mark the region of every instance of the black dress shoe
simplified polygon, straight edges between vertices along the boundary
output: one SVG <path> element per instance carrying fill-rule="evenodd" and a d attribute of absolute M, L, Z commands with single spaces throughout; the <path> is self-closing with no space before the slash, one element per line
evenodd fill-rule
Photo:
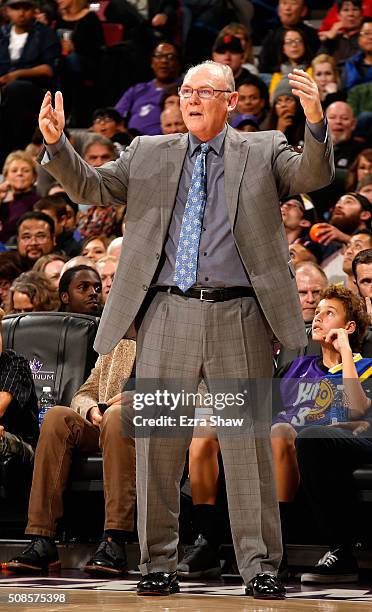
<path fill-rule="evenodd" d="M 166 572 L 153 572 L 155 573 L 150 573 L 142 577 L 140 581 L 137 585 L 137 595 L 168 595 L 179 592 L 179 584 L 177 578 L 177 572 L 168 573 Z"/>
<path fill-rule="evenodd" d="M 19 573 L 37 573 L 49 571 L 56 571 L 60 569 L 60 563 L 56 546 L 54 541 L 40 537 L 38 538 L 34 538 L 18 556 L 11 559 L 6 565 L 6 569 Z"/>
<path fill-rule="evenodd" d="M 128 568 L 125 547 L 112 540 L 104 538 L 100 544 L 94 555 L 87 563 L 84 568 L 84 571 L 90 574 L 99 575 L 121 575 L 127 572 Z"/>
<path fill-rule="evenodd" d="M 284 599 L 286 595 L 285 588 L 277 576 L 270 573 L 259 573 L 252 579 L 246 587 L 245 592 L 246 595 L 252 596 L 257 599 Z"/>
<path fill-rule="evenodd" d="M 193 544 L 186 550 L 183 558 L 177 566 L 177 572 L 179 576 L 190 578 L 199 578 L 204 577 L 215 578 L 221 576 L 221 567 L 218 555 L 218 546 L 210 544 L 203 536 L 201 533 Z"/>

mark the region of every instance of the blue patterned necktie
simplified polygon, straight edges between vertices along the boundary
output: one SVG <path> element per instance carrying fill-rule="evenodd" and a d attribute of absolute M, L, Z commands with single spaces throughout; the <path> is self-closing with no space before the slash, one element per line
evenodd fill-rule
<path fill-rule="evenodd" d="M 206 157 L 211 145 L 206 143 L 202 143 L 201 149 L 196 158 L 182 222 L 180 236 L 177 250 L 174 275 L 173 279 L 176 285 L 184 292 L 188 290 L 196 281 L 200 238 L 201 236 L 202 224 L 207 195 Z"/>

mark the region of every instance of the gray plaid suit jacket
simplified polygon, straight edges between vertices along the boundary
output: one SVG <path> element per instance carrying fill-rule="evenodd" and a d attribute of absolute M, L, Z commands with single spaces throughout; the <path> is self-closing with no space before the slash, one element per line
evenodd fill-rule
<path fill-rule="evenodd" d="M 267 323 L 278 340 L 289 348 L 304 346 L 307 342 L 294 274 L 280 212 L 279 199 L 285 196 L 316 190 L 330 183 L 334 175 L 333 151 L 329 134 L 325 143 L 318 142 L 306 127 L 304 150 L 300 155 L 291 148 L 280 131 L 242 133 L 228 127 L 225 144 L 225 188 L 231 226 L 236 244 Z M 126 203 L 126 228 L 120 260 L 111 291 L 103 313 L 94 348 L 101 354 L 106 354 L 124 337 L 134 337 L 134 321 L 149 289 L 161 256 L 172 214 L 183 163 L 188 144 L 188 134 L 168 136 L 144 136 L 135 139 L 118 160 L 97 169 L 88 166 L 67 141 L 44 167 L 62 184 L 73 201 L 101 206 Z"/>

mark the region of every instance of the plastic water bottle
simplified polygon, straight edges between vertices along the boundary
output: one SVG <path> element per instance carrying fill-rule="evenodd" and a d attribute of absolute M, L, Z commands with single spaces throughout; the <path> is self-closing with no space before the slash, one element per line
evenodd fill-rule
<path fill-rule="evenodd" d="M 51 391 L 51 387 L 43 387 L 42 392 L 39 399 L 39 413 L 38 417 L 39 421 L 39 426 L 41 426 L 42 422 L 47 411 L 49 409 L 56 405 L 53 395 Z"/>

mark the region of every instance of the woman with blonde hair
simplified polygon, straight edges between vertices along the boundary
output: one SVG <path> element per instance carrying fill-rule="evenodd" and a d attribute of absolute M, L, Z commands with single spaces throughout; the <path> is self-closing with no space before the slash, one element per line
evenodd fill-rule
<path fill-rule="evenodd" d="M 6 158 L 2 171 L 4 180 L 0 185 L 0 220 L 2 224 L 2 228 L 0 231 L 0 241 L 5 242 L 16 234 L 16 222 L 23 214 L 32 210 L 34 204 L 39 198 L 34 187 L 36 179 L 36 171 L 35 164 L 31 156 L 23 150 L 12 151 Z"/>
<path fill-rule="evenodd" d="M 345 99 L 345 94 L 340 91 L 341 82 L 336 63 L 333 57 L 324 53 L 316 56 L 312 61 L 311 65 L 313 72 L 313 77 L 318 87 L 323 108 L 325 108 L 335 101 Z"/>

